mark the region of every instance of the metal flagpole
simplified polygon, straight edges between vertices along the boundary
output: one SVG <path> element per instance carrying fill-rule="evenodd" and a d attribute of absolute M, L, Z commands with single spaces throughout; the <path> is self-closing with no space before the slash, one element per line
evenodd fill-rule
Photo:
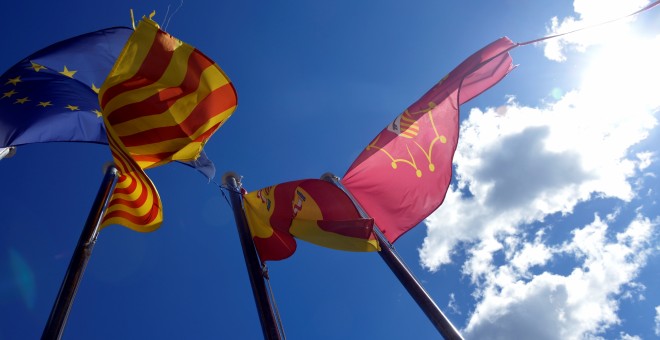
<path fill-rule="evenodd" d="M 101 185 L 95 199 L 69 264 L 68 268 L 47 322 L 42 335 L 41 340 L 60 339 L 62 335 L 70 310 L 85 269 L 90 257 L 98 235 L 100 223 L 116 180 L 118 176 L 118 171 L 114 165 L 109 165 L 107 169 Z"/>
<path fill-rule="evenodd" d="M 445 339 L 450 340 L 462 340 L 463 338 L 450 321 L 439 308 L 430 296 L 394 250 L 393 246 L 383 235 L 376 225 L 374 225 L 375 234 L 381 248 L 378 253 L 416 302 L 422 310 Z M 370 218 L 348 190 L 344 187 L 336 176 L 330 173 L 326 173 L 320 178 L 326 181 L 331 182 L 344 191 L 353 202 L 363 218 Z"/>
<path fill-rule="evenodd" d="M 242 199 L 240 178 L 236 173 L 228 172 L 223 175 L 223 184 L 227 185 L 238 232 L 255 301 L 259 315 L 263 333 L 264 339 L 271 340 L 278 340 L 283 339 L 283 334 L 275 319 L 272 307 L 264 281 L 264 274 L 252 238 L 242 206 Z"/>
<path fill-rule="evenodd" d="M 12 146 L 4 148 L 0 148 L 0 160 L 4 158 L 11 158 L 16 152 L 16 148 Z"/>

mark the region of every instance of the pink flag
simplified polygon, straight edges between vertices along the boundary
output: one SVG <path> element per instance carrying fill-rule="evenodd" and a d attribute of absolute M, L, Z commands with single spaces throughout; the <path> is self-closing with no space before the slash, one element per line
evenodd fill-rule
<path fill-rule="evenodd" d="M 342 180 L 343 185 L 351 192 L 364 209 L 374 220 L 389 241 L 394 242 L 404 233 L 414 227 L 441 205 L 452 177 L 452 159 L 457 145 L 459 122 L 459 106 L 496 84 L 514 68 L 508 51 L 517 45 L 505 37 L 490 44 L 468 58 L 401 114 L 372 141 L 353 163 Z"/>

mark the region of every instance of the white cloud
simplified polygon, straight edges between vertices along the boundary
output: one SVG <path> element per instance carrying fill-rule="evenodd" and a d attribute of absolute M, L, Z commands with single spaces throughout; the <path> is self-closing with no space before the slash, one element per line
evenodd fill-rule
<path fill-rule="evenodd" d="M 458 314 L 462 314 L 456 302 L 455 296 L 454 293 L 450 293 L 450 298 L 447 306 L 453 313 Z"/>
<path fill-rule="evenodd" d="M 577 17 L 569 16 L 560 21 L 557 17 L 553 17 L 547 30 L 549 35 L 567 32 L 594 25 L 617 18 L 635 12 L 648 4 L 650 0 L 574 0 L 574 10 Z M 635 19 L 633 17 L 605 25 L 544 41 L 546 58 L 557 61 L 566 61 L 565 50 L 570 47 L 583 52 L 588 46 L 600 44 L 616 36 L 627 34 L 631 29 L 627 23 Z"/>
<path fill-rule="evenodd" d="M 632 221 L 623 232 L 616 234 L 613 239 L 608 232 L 608 225 L 597 216 L 592 223 L 580 229 L 575 229 L 571 240 L 555 248 L 553 252 L 577 258 L 581 264 L 565 276 L 547 272 L 525 279 L 512 262 L 492 268 L 480 292 L 480 299 L 464 331 L 466 338 L 509 339 L 513 338 L 532 339 L 580 339 L 594 337 L 620 321 L 616 313 L 618 309 L 617 295 L 625 294 L 626 285 L 634 280 L 640 268 L 644 266 L 653 247 L 649 241 L 658 223 L 641 216 Z M 526 245 L 515 256 L 524 256 Z M 635 339 L 628 335 L 623 339 Z M 538 246 L 538 239 L 533 242 Z"/>
<path fill-rule="evenodd" d="M 621 208 L 650 189 L 644 187 L 643 177 L 654 175 L 645 172 L 655 159 L 655 151 L 633 151 L 658 124 L 656 115 L 660 107 L 660 70 L 655 59 L 660 53 L 660 36 L 648 39 L 634 36 L 624 20 L 606 28 L 569 36 L 556 40 L 555 49 L 548 45 L 545 49 L 563 61 L 563 50 L 568 45 L 580 49 L 606 41 L 596 52 L 590 51 L 588 66 L 575 89 L 537 107 L 519 104 L 513 95 L 506 104 L 497 108 L 473 109 L 461 125 L 459 142 L 454 159 L 456 182 L 448 191 L 443 205 L 426 219 L 427 235 L 419 251 L 421 264 L 432 272 L 451 262 L 460 246 L 467 256 L 461 271 L 471 279 L 477 304 L 469 318 L 465 333 L 469 338 L 507 339 L 512 338 L 554 339 L 595 338 L 620 321 L 617 312 L 620 298 L 643 300 L 644 284 L 633 281 L 653 248 L 648 243 L 657 223 L 643 216 L 639 208 L 636 219 L 615 236 L 609 227 L 622 217 Z M 597 1 L 575 0 L 577 18 L 555 19 L 555 31 L 603 21 L 638 9 L 649 1 Z M 578 204 L 596 198 L 615 198 L 621 203 L 609 211 L 597 213 L 592 224 L 574 230 L 570 240 L 559 244 L 548 244 L 549 234 L 577 226 L 545 224 L 549 217 L 572 214 Z M 569 259 L 578 265 L 573 268 L 562 264 L 561 273 L 550 270 L 557 259 Z M 620 332 L 621 339 L 635 339 L 639 336 Z M 493 259 L 504 253 L 504 264 Z M 534 235 L 531 226 L 540 228 Z M 514 72 L 525 72 L 523 66 Z M 614 30 L 604 34 L 602 30 Z"/>
<path fill-rule="evenodd" d="M 642 301 L 646 300 L 644 293 L 647 287 L 643 283 L 637 282 L 631 282 L 626 285 L 626 292 L 620 296 L 623 299 L 627 299 L 632 300 L 636 299 L 638 301 Z"/>
<path fill-rule="evenodd" d="M 527 273 L 530 268 L 534 266 L 540 266 L 545 265 L 552 256 L 553 250 L 542 243 L 541 239 L 537 238 L 533 243 L 525 243 L 520 251 L 516 252 L 509 261 L 512 267 L 516 269 L 517 272 L 522 273 Z"/>
<path fill-rule="evenodd" d="M 635 336 L 627 334 L 628 333 L 621 332 L 620 335 L 620 339 L 623 340 L 642 340 L 642 338 L 638 336 L 635 335 Z"/>
<path fill-rule="evenodd" d="M 468 250 L 472 263 L 467 265 L 468 273 L 478 275 L 488 268 L 489 255 L 485 253 L 500 250 L 496 236 L 516 234 L 521 225 L 542 221 L 549 215 L 557 213 L 570 214 L 577 204 L 591 199 L 595 196 L 616 198 L 626 202 L 634 198 L 639 187 L 633 179 L 650 163 L 651 154 L 645 151 L 631 156 L 631 147 L 643 141 L 657 125 L 655 113 L 660 107 L 660 81 L 660 68 L 644 66 L 654 65 L 653 56 L 660 55 L 660 36 L 651 40 L 627 39 L 630 47 L 613 52 L 606 48 L 595 56 L 580 88 L 569 92 L 563 97 L 542 107 L 531 107 L 520 105 L 512 97 L 505 106 L 484 110 L 472 109 L 468 118 L 462 122 L 459 142 L 455 158 L 457 185 L 449 189 L 442 207 L 427 218 L 428 234 L 420 250 L 422 264 L 433 271 L 451 261 L 451 256 L 459 244 L 470 245 L 476 242 L 476 246 Z M 639 70 L 628 74 L 633 64 Z M 620 67 L 621 60 L 626 60 L 626 67 Z M 608 73 L 613 79 L 603 79 Z M 635 77 L 635 82 L 625 77 Z"/>
<path fill-rule="evenodd" d="M 655 309 L 656 314 L 655 319 L 655 327 L 654 329 L 655 335 L 660 336 L 660 306 L 656 306 Z"/>
<path fill-rule="evenodd" d="M 432 270 L 436 270 L 443 264 L 450 263 L 453 250 L 461 242 L 489 242 L 477 248 L 499 250 L 492 238 L 501 233 L 515 234 L 518 226 L 543 220 L 546 216 L 556 213 L 571 213 L 576 204 L 597 195 L 629 201 L 635 196 L 629 179 L 636 174 L 636 160 L 628 158 L 628 150 L 646 137 L 657 122 L 652 112 L 644 110 L 622 113 L 609 111 L 605 108 L 594 108 L 594 103 L 579 96 L 581 92 L 575 91 L 545 108 L 523 107 L 514 102 L 507 104 L 504 117 L 491 108 L 483 112 L 474 108 L 463 125 L 455 160 L 458 185 L 449 190 L 442 206 L 426 220 L 428 234 L 420 251 L 422 264 Z"/>
<path fill-rule="evenodd" d="M 655 156 L 653 152 L 647 152 L 641 152 L 636 155 L 639 160 L 638 165 L 639 170 L 644 170 L 650 166 L 654 160 L 654 156 Z"/>

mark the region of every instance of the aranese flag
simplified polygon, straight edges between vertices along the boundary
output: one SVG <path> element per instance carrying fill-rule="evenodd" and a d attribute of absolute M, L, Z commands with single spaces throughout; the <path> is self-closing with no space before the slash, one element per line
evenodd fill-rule
<path fill-rule="evenodd" d="M 514 68 L 508 51 L 517 45 L 504 36 L 470 56 L 419 99 L 399 115 L 367 146 L 350 167 L 341 182 L 349 190 L 390 242 L 394 242 L 404 233 L 418 224 L 441 205 L 452 177 L 452 159 L 457 145 L 459 125 L 459 106 L 496 84 Z"/>

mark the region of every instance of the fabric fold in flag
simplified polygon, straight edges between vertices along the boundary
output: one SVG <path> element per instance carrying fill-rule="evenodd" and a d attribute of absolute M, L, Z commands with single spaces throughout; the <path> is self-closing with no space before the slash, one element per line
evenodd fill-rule
<path fill-rule="evenodd" d="M 0 147 L 15 146 L 44 142 L 87 142 L 107 144 L 97 93 L 133 30 L 125 27 L 115 27 L 85 34 L 56 43 L 34 53 L 19 62 L 4 73 L 0 79 Z"/>
<path fill-rule="evenodd" d="M 348 196 L 340 189 L 331 183 L 317 179 L 308 179 L 288 182 L 269 187 L 244 195 L 244 209 L 250 230 L 261 261 L 280 260 L 290 257 L 295 251 L 297 246 L 294 237 L 325 247 L 339 250 L 365 252 L 381 250 L 373 233 L 373 219 L 363 219 Z"/>
<path fill-rule="evenodd" d="M 162 223 L 161 202 L 155 187 L 143 170 L 175 161 L 193 162 L 199 159 L 203 147 L 214 132 L 231 116 L 237 105 L 237 97 L 233 86 L 220 67 L 198 50 L 159 29 L 156 23 L 148 19 L 143 19 L 129 39 L 100 90 L 99 99 L 112 154 L 121 176 L 112 195 L 102 226 L 119 224 L 138 231 L 153 231 Z"/>
<path fill-rule="evenodd" d="M 108 132 L 110 150 L 119 174 L 119 178 L 113 192 L 102 222 L 102 228 L 114 224 L 119 224 L 139 232 L 148 232 L 156 230 L 161 225 L 163 217 L 160 197 L 153 183 L 140 166 L 133 160 L 113 130 L 109 127 Z"/>
<path fill-rule="evenodd" d="M 127 27 L 113 27 L 85 34 L 55 43 L 28 56 L 6 71 L 0 78 L 0 147 L 4 147 L 46 142 L 83 142 L 108 144 L 98 98 L 99 89 L 112 68 L 133 30 Z M 210 179 L 215 176 L 215 166 L 203 153 L 197 160 L 183 163 L 196 169 Z"/>
<path fill-rule="evenodd" d="M 496 84 L 513 69 L 512 60 L 508 52 L 517 45 L 504 36 L 469 57 L 402 113 L 371 142 L 352 164 L 342 179 L 342 183 L 374 221 L 390 242 L 394 242 L 404 233 L 418 224 L 441 205 L 452 177 L 452 159 L 457 146 L 459 126 L 459 106 Z"/>

